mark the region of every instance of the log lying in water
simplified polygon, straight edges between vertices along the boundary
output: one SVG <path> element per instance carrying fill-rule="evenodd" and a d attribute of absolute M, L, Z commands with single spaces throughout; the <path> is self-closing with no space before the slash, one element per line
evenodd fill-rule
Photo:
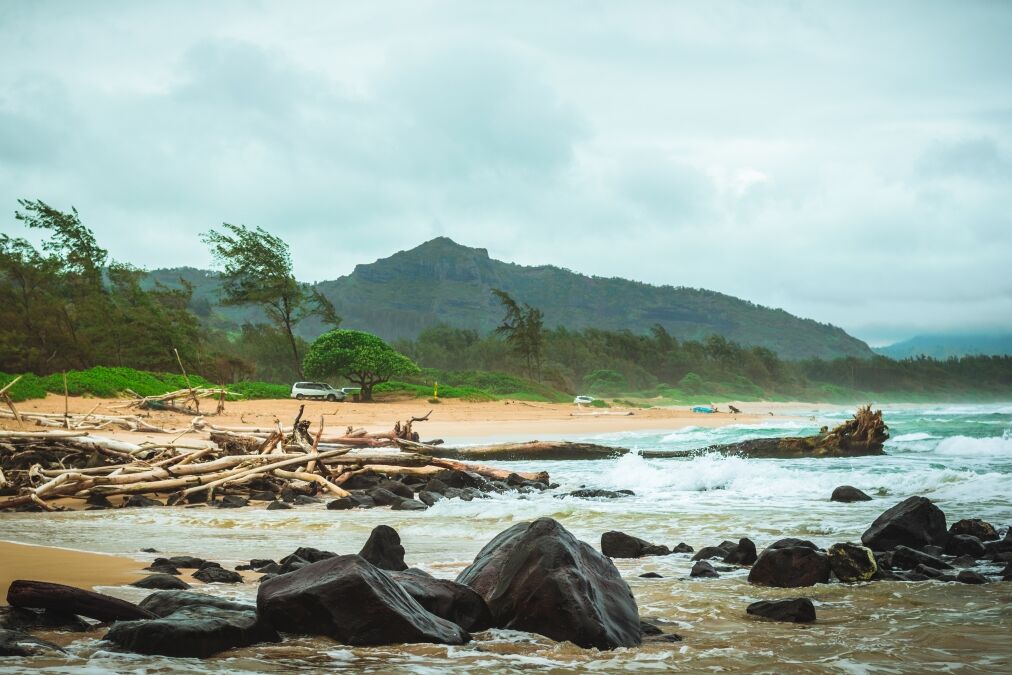
<path fill-rule="evenodd" d="M 155 618 L 154 614 L 132 603 L 106 595 L 65 585 L 38 581 L 16 580 L 11 583 L 7 596 L 7 602 L 13 606 L 35 609 L 54 609 L 103 621 L 148 619 Z"/>
<path fill-rule="evenodd" d="M 709 446 L 699 452 L 741 456 L 751 458 L 781 458 L 788 459 L 812 457 L 853 457 L 885 454 L 883 446 L 888 437 L 888 427 L 883 421 L 881 411 L 872 411 L 870 406 L 864 406 L 857 411 L 854 417 L 833 429 L 813 436 L 799 437 L 781 437 L 752 439 L 730 444 Z"/>
<path fill-rule="evenodd" d="M 398 443 L 403 448 L 434 457 L 463 460 L 492 460 L 515 461 L 540 460 L 577 460 L 612 459 L 628 453 L 629 449 L 602 445 L 564 441 L 536 441 L 453 448 L 412 443 Z"/>

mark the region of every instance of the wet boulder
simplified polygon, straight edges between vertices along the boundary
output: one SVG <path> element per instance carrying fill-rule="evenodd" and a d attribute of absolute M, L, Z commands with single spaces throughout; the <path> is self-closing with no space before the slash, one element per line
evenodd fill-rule
<path fill-rule="evenodd" d="M 750 570 L 748 581 L 753 584 L 778 587 L 801 587 L 828 582 L 831 570 L 828 556 L 822 552 L 805 547 L 765 549 Z"/>
<path fill-rule="evenodd" d="M 912 496 L 882 513 L 863 534 L 861 538 L 863 544 L 876 551 L 885 551 L 902 545 L 913 548 L 918 548 L 928 545 L 944 545 L 948 537 L 945 514 L 926 497 Z"/>
<path fill-rule="evenodd" d="M 452 622 L 469 632 L 478 632 L 492 627 L 492 617 L 485 600 L 470 587 L 445 579 L 437 579 L 419 570 L 408 569 L 404 571 L 392 571 L 387 573 L 414 599 L 425 609 L 435 615 Z"/>
<path fill-rule="evenodd" d="M 747 566 L 755 563 L 757 559 L 757 552 L 754 542 L 747 538 L 741 538 L 735 548 L 729 551 L 723 558 L 724 563 Z"/>
<path fill-rule="evenodd" d="M 344 496 L 328 502 L 326 508 L 329 510 L 347 510 L 355 508 L 358 504 L 351 496 Z"/>
<path fill-rule="evenodd" d="M 714 559 L 712 558 L 723 558 L 728 553 L 725 549 L 718 546 L 707 546 L 702 548 L 692 556 L 691 561 Z"/>
<path fill-rule="evenodd" d="M 695 548 L 683 542 L 681 542 L 672 548 L 672 553 L 681 554 L 693 553 Z"/>
<path fill-rule="evenodd" d="M 75 614 L 54 609 L 37 610 L 0 604 L 0 629 L 19 631 L 36 630 L 54 630 L 74 632 L 82 632 L 90 630 L 90 625 Z"/>
<path fill-rule="evenodd" d="M 801 623 L 810 623 L 816 621 L 816 614 L 814 606 L 810 599 L 804 598 L 795 598 L 771 601 L 761 601 L 750 604 L 746 610 L 747 614 L 758 617 L 775 621 Z"/>
<path fill-rule="evenodd" d="M 370 491 L 369 495 L 377 506 L 391 506 L 401 501 L 402 497 L 401 497 L 386 489 L 381 487 L 379 487 Z"/>
<path fill-rule="evenodd" d="M 203 559 L 192 556 L 176 556 L 168 558 L 156 558 L 153 564 L 167 564 L 180 569 L 198 569 L 204 565 L 207 561 Z"/>
<path fill-rule="evenodd" d="M 249 500 L 238 495 L 224 495 L 221 499 L 214 503 L 214 506 L 218 508 L 241 508 L 249 505 Z"/>
<path fill-rule="evenodd" d="M 411 498 L 403 498 L 391 505 L 391 510 L 398 511 L 418 511 L 427 510 L 428 506 L 421 501 Z"/>
<path fill-rule="evenodd" d="M 211 566 L 205 566 L 192 575 L 196 579 L 205 583 L 223 583 L 227 584 L 242 583 L 243 579 L 239 573 L 219 567 Z"/>
<path fill-rule="evenodd" d="M 630 496 L 634 496 L 634 491 L 625 489 L 614 491 L 603 489 L 582 488 L 571 492 L 568 496 L 580 498 L 592 498 L 597 499 L 602 498 L 611 499 L 622 498 Z M 561 498 L 567 495 L 560 495 Z"/>
<path fill-rule="evenodd" d="M 982 541 L 988 541 L 1000 539 L 998 533 L 995 527 L 991 524 L 980 519 L 964 519 L 953 523 L 949 530 L 949 535 L 967 535 L 975 537 Z"/>
<path fill-rule="evenodd" d="M 159 589 L 163 590 L 172 589 L 189 589 L 191 586 L 176 576 L 169 574 L 156 573 L 143 578 L 130 584 L 132 586 L 148 589 Z"/>
<path fill-rule="evenodd" d="M 57 645 L 16 630 L 0 629 L 0 657 L 58 656 L 64 653 L 63 649 Z"/>
<path fill-rule="evenodd" d="M 619 531 L 608 531 L 601 535 L 601 550 L 604 555 L 613 558 L 637 558 L 647 556 L 667 555 L 671 553 L 667 546 L 652 544 L 642 539 L 637 538 Z"/>
<path fill-rule="evenodd" d="M 962 570 L 956 575 L 955 579 L 957 582 L 969 584 L 982 584 L 987 583 L 987 579 L 983 575 L 971 570 Z"/>
<path fill-rule="evenodd" d="M 192 657 L 205 658 L 232 648 L 247 646 L 261 642 L 276 642 L 280 640 L 278 634 L 266 623 L 259 620 L 256 611 L 238 611 L 209 606 L 184 607 L 169 615 L 157 619 L 119 622 L 113 625 L 103 638 L 123 649 L 137 653 L 179 657 Z"/>
<path fill-rule="evenodd" d="M 690 577 L 697 578 L 716 578 L 720 576 L 711 563 L 704 560 L 698 560 L 693 566 L 690 572 Z"/>
<path fill-rule="evenodd" d="M 123 507 L 142 507 L 161 506 L 165 505 L 161 501 L 137 494 L 139 495 L 132 495 L 124 502 Z"/>
<path fill-rule="evenodd" d="M 255 611 L 255 604 L 234 601 L 204 593 L 185 591 L 168 590 L 153 593 L 140 602 L 138 606 L 146 610 L 156 617 L 166 617 L 184 608 L 193 607 L 208 607 L 233 611 Z"/>
<path fill-rule="evenodd" d="M 819 547 L 815 543 L 804 539 L 789 537 L 778 540 L 767 546 L 767 549 L 773 549 L 799 547 L 809 548 L 815 550 L 819 550 Z"/>
<path fill-rule="evenodd" d="M 426 490 L 421 490 L 417 496 L 419 501 L 428 506 L 432 506 L 437 502 L 445 498 L 442 493 Z"/>
<path fill-rule="evenodd" d="M 872 501 L 871 497 L 861 490 L 855 487 L 847 485 L 843 485 L 834 489 L 831 495 L 830 500 L 834 502 L 839 502 L 848 503 L 862 501 Z"/>
<path fill-rule="evenodd" d="M 868 548 L 855 543 L 836 543 L 829 548 L 827 553 L 832 571 L 840 581 L 848 583 L 870 581 L 876 574 L 878 567 L 874 553 Z"/>
<path fill-rule="evenodd" d="M 267 505 L 266 510 L 284 510 L 293 509 L 292 505 L 283 501 L 278 501 L 276 500 L 271 502 Z"/>
<path fill-rule="evenodd" d="M 359 553 L 363 558 L 381 569 L 393 571 L 407 570 L 407 566 L 404 560 L 405 551 L 401 543 L 399 535 L 393 528 L 386 525 L 379 525 L 373 529 L 367 541 Z"/>
<path fill-rule="evenodd" d="M 610 559 L 576 538 L 558 522 L 550 518 L 542 518 L 530 523 L 520 523 L 500 533 L 480 551 L 473 563 L 458 576 L 457 581 L 471 587 L 485 598 L 497 627 L 533 632 L 560 641 L 567 640 L 586 648 L 610 649 L 640 645 L 641 639 L 638 610 L 633 594 Z"/>
<path fill-rule="evenodd" d="M 891 567 L 906 570 L 913 570 L 919 565 L 925 565 L 932 568 L 940 570 L 948 570 L 953 568 L 949 564 L 939 558 L 906 546 L 898 546 L 892 550 Z"/>
<path fill-rule="evenodd" d="M 951 535 L 944 549 L 944 553 L 955 556 L 969 555 L 975 558 L 980 558 L 984 556 L 986 552 L 984 545 L 978 537 L 972 535 L 962 534 Z"/>
<path fill-rule="evenodd" d="M 281 632 L 316 635 L 327 635 L 344 644 L 364 646 L 409 643 L 465 644 L 471 637 L 459 626 L 427 611 L 399 584 L 385 572 L 359 555 L 345 555 L 328 559 L 262 582 L 258 590 L 257 604 L 260 614 Z"/>

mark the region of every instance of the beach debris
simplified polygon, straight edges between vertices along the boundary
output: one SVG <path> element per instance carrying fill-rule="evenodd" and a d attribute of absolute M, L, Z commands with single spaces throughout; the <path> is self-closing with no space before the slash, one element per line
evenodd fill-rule
<path fill-rule="evenodd" d="M 667 546 L 652 544 L 644 540 L 619 531 L 609 531 L 602 534 L 601 539 L 601 550 L 604 555 L 613 558 L 637 558 L 647 556 L 669 555 L 671 551 Z"/>
<path fill-rule="evenodd" d="M 793 598 L 769 601 L 760 601 L 750 604 L 746 609 L 746 614 L 775 621 L 799 623 L 811 623 L 816 621 L 816 612 L 812 601 L 807 598 Z"/>
<path fill-rule="evenodd" d="M 281 632 L 328 636 L 344 644 L 363 646 L 412 643 L 464 644 L 470 640 L 470 634 L 458 625 L 429 612 L 389 575 L 359 555 L 343 555 L 333 557 L 262 582 L 258 590 L 257 605 L 259 614 Z"/>
<path fill-rule="evenodd" d="M 820 551 L 805 547 L 789 547 L 773 549 L 766 548 L 749 571 L 748 582 L 758 585 L 788 588 L 810 586 L 820 583 L 829 583 L 831 569 L 828 556 Z"/>
<path fill-rule="evenodd" d="M 436 457 L 464 460 L 495 460 L 510 461 L 611 459 L 627 454 L 629 450 L 625 448 L 588 443 L 564 441 L 541 441 L 537 440 L 525 442 L 451 448 L 442 446 L 434 447 L 430 445 L 399 440 L 397 445 L 405 450 Z"/>
<path fill-rule="evenodd" d="M 579 540 L 554 519 L 541 518 L 533 522 L 517 524 L 500 533 L 479 552 L 473 563 L 459 574 L 456 581 L 471 587 L 486 599 L 495 627 L 534 632 L 558 641 L 568 640 L 581 647 L 607 650 L 640 645 L 642 640 L 638 609 L 631 590 L 611 561 L 588 544 Z"/>
<path fill-rule="evenodd" d="M 56 499 L 80 499 L 91 508 L 205 503 L 222 508 L 241 507 L 250 500 L 317 504 L 323 494 L 339 499 L 352 497 L 351 489 L 361 489 L 363 481 L 384 491 L 370 496 L 371 502 L 356 500 L 354 507 L 389 505 L 398 510 L 428 508 L 412 488 L 437 478 L 447 487 L 427 490 L 445 497 L 477 498 L 491 491 L 548 489 L 547 472 L 519 472 L 406 451 L 396 445 L 401 442 L 417 443 L 413 424 L 426 420 L 431 413 L 394 424 L 390 432 L 370 433 L 349 428 L 343 435 L 326 435 L 322 418 L 314 431 L 301 408 L 290 427 L 278 424 L 269 429 L 215 428 L 198 416 L 190 429 L 207 434 L 207 439 L 138 444 L 93 436 L 87 431 L 0 431 L 0 509 L 54 510 Z"/>
<path fill-rule="evenodd" d="M 646 458 L 687 457 L 703 453 L 715 453 L 753 458 L 777 458 L 792 459 L 814 457 L 852 457 L 885 454 L 883 447 L 888 437 L 888 427 L 883 421 L 881 411 L 872 411 L 870 406 L 863 406 L 857 410 L 853 418 L 844 422 L 832 430 L 826 430 L 814 436 L 759 438 L 727 444 L 712 445 L 698 450 L 686 451 L 645 451 L 640 454 Z"/>

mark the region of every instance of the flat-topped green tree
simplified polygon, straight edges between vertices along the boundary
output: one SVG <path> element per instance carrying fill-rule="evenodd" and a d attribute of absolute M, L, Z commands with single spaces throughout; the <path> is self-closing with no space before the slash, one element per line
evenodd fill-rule
<path fill-rule="evenodd" d="M 352 330 L 333 330 L 318 337 L 309 348 L 304 360 L 304 370 L 307 376 L 321 379 L 334 376 L 344 378 L 361 387 L 361 401 L 371 401 L 373 388 L 376 384 L 388 381 L 393 377 L 418 373 L 419 367 L 406 356 L 398 352 L 377 336 L 365 332 Z"/>
<path fill-rule="evenodd" d="M 284 240 L 259 227 L 253 229 L 223 222 L 222 231 L 210 230 L 203 235 L 203 240 L 209 247 L 217 263 L 222 266 L 222 300 L 225 305 L 255 305 L 260 307 L 271 321 L 287 336 L 296 368 L 301 379 L 303 372 L 294 327 L 301 321 L 311 316 L 318 316 L 323 323 L 337 328 L 341 321 L 330 301 L 311 286 L 297 281 L 294 275 L 289 246 Z"/>

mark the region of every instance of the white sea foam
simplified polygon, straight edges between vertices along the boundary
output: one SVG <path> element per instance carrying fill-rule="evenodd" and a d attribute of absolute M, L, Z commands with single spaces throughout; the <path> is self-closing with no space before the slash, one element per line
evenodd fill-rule
<path fill-rule="evenodd" d="M 917 432 L 915 433 L 903 434 L 892 438 L 891 441 L 897 443 L 920 441 L 936 439 L 941 437 L 923 432 Z"/>
<path fill-rule="evenodd" d="M 954 436 L 941 440 L 936 447 L 936 452 L 941 455 L 984 456 L 1012 456 L 1012 435 L 1007 430 L 1002 437 L 992 437 L 974 438 L 963 436 Z"/>

